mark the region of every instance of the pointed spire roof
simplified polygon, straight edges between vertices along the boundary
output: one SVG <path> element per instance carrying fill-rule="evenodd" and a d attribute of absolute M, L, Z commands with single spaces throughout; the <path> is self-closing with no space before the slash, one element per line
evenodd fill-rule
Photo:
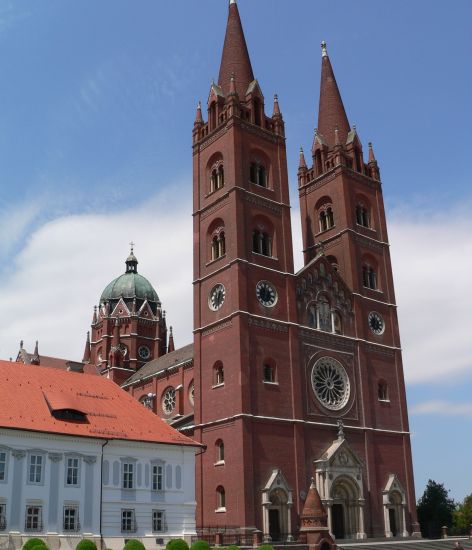
<path fill-rule="evenodd" d="M 199 101 L 197 105 L 196 113 L 195 124 L 199 124 L 203 123 L 202 110 L 201 105 L 201 101 Z"/>
<path fill-rule="evenodd" d="M 254 80 L 254 76 L 244 34 L 236 0 L 230 0 L 226 32 L 223 50 L 218 81 L 219 86 L 223 89 L 225 96 L 229 94 L 230 88 L 231 77 L 234 73 L 236 80 L 236 91 L 242 100 L 246 95 L 246 91 L 250 83 Z"/>
<path fill-rule="evenodd" d="M 173 333 L 172 325 L 170 328 L 170 332 L 168 344 L 168 353 L 175 351 L 175 347 Z"/>
<path fill-rule="evenodd" d="M 307 169 L 306 160 L 305 161 L 304 151 L 302 147 L 300 149 L 299 165 L 299 169 Z"/>
<path fill-rule="evenodd" d="M 90 333 L 88 330 L 87 335 L 87 337 L 85 347 L 84 354 L 82 362 L 85 363 L 89 363 L 90 361 L 91 350 L 90 337 Z"/>
<path fill-rule="evenodd" d="M 374 162 L 376 161 L 373 149 L 372 141 L 368 143 L 369 151 L 369 155 L 368 160 L 370 164 L 370 162 Z"/>
<path fill-rule="evenodd" d="M 326 510 L 323 505 L 318 491 L 316 487 L 314 479 L 312 477 L 312 481 L 305 501 L 303 510 L 302 517 L 309 518 L 326 518 L 327 514 Z"/>
<path fill-rule="evenodd" d="M 333 69 L 327 51 L 326 43 L 322 41 L 322 64 L 320 90 L 319 110 L 318 121 L 318 131 L 326 140 L 332 146 L 335 140 L 335 129 L 337 126 L 339 133 L 339 139 L 342 144 L 346 143 L 347 137 L 350 130 L 350 126 L 336 81 Z"/>

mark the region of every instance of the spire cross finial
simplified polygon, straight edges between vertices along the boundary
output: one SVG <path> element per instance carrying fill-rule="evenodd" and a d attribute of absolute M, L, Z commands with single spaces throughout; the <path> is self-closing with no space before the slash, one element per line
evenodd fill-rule
<path fill-rule="evenodd" d="M 129 244 L 131 248 L 131 254 L 133 254 L 134 250 L 135 243 L 132 240 Z"/>
<path fill-rule="evenodd" d="M 230 0 L 229 5 L 233 4 L 237 4 L 236 0 Z"/>
<path fill-rule="evenodd" d="M 322 41 L 321 44 L 322 53 L 322 57 L 326 57 L 328 55 L 327 52 L 327 43 L 324 41 Z"/>

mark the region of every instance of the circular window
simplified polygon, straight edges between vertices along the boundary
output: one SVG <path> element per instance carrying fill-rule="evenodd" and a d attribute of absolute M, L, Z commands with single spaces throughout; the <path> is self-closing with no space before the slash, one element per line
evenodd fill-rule
<path fill-rule="evenodd" d="M 348 376 L 344 368 L 340 362 L 330 357 L 323 357 L 317 361 L 313 367 L 311 377 L 312 387 L 316 397 L 325 408 L 332 410 L 340 410 L 347 404 L 350 394 L 350 385 Z"/>
<path fill-rule="evenodd" d="M 162 406 L 164 413 L 169 414 L 170 414 L 174 411 L 176 403 L 176 394 L 175 389 L 172 387 L 166 390 L 163 395 L 162 402 Z"/>
<path fill-rule="evenodd" d="M 151 354 L 150 349 L 146 346 L 140 346 L 138 349 L 138 354 L 140 358 L 145 360 L 149 358 Z"/>

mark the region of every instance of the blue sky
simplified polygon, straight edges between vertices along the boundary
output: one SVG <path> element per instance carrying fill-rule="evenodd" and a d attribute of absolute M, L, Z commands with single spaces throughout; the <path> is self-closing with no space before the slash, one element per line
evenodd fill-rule
<path fill-rule="evenodd" d="M 130 239 L 134 239 L 142 273 L 154 283 L 175 327 L 177 345 L 191 341 L 191 132 L 197 100 L 206 101 L 212 77 L 217 79 L 227 13 L 227 0 L 122 1 L 4 0 L 0 2 L 0 295 L 6 313 L 0 323 L 0 357 L 15 356 L 21 337 L 30 349 L 39 338 L 41 353 L 80 359 L 93 306 L 105 285 L 122 271 Z M 253 65 L 270 109 L 273 94 L 277 92 L 286 124 L 295 249 L 300 250 L 296 171 L 300 144 L 309 150 L 316 121 L 320 66 L 320 42 L 325 39 L 350 122 L 356 125 L 364 146 L 373 141 L 382 176 L 392 250 L 410 410 L 417 493 L 419 497 L 429 477 L 444 483 L 456 500 L 472 492 L 470 471 L 472 407 L 471 297 L 467 291 L 472 268 L 470 147 L 468 131 L 472 125 L 471 94 L 472 4 L 467 0 L 447 3 L 422 0 L 411 2 L 280 0 L 238 0 Z"/>

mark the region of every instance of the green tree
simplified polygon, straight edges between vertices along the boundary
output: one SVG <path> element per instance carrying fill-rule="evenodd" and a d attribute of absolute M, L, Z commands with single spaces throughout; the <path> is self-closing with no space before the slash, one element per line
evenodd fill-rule
<path fill-rule="evenodd" d="M 453 514 L 455 510 L 455 504 L 453 500 L 448 497 L 448 491 L 443 484 L 439 484 L 432 480 L 429 480 L 423 495 L 419 500 L 417 504 L 417 508 L 418 520 L 420 524 L 423 537 L 430 538 L 439 538 L 441 534 L 441 526 L 451 527 L 453 520 Z"/>
<path fill-rule="evenodd" d="M 453 516 L 454 531 L 459 534 L 463 534 L 468 533 L 470 527 L 472 523 L 472 493 L 464 498 L 463 502 L 457 505 L 456 509 Z"/>

